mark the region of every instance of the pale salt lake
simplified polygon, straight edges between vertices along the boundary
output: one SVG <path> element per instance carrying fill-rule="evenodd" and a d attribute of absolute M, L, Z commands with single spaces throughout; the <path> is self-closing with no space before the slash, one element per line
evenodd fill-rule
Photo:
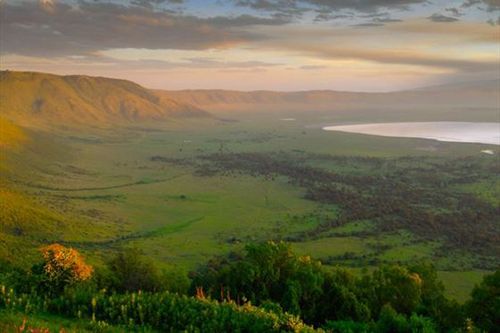
<path fill-rule="evenodd" d="M 399 122 L 397 123 L 376 123 L 348 125 L 328 126 L 322 128 L 327 131 L 334 131 L 391 137 L 418 138 L 430 139 L 449 142 L 478 143 L 500 145 L 500 123 L 472 122 Z"/>

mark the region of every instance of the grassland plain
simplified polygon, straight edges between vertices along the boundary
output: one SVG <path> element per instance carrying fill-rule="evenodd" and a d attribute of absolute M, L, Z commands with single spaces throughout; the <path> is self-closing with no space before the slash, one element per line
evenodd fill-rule
<path fill-rule="evenodd" d="M 136 127 L 74 132 L 62 128 L 54 136 L 33 132 L 38 139 L 23 153 L 11 154 L 8 171 L 4 173 L 10 187 L 35 200 L 51 217 L 35 212 L 33 216 L 23 216 L 20 220 L 32 221 L 37 216 L 43 216 L 37 230 L 21 227 L 21 234 L 16 235 L 12 228 L 3 234 L 6 253 L 6 246 L 21 248 L 27 238 L 34 247 L 24 251 L 28 260 L 36 250 L 36 245 L 56 241 L 72 245 L 85 252 L 97 254 L 91 260 L 98 265 L 104 256 L 120 247 L 138 247 L 166 268 L 189 270 L 213 256 L 241 248 L 245 242 L 283 238 L 290 234 L 316 228 L 322 220 L 337 215 L 339 207 L 305 199 L 305 189 L 292 183 L 285 176 L 267 177 L 244 174 L 203 176 L 198 174 L 193 161 L 200 156 L 221 153 L 257 152 L 262 153 L 283 152 L 383 158 L 388 159 L 415 155 L 424 159 L 450 159 L 467 156 L 479 159 L 497 159 L 499 148 L 478 144 L 459 144 L 416 139 L 398 139 L 322 131 L 319 125 L 330 121 L 321 114 L 304 116 L 294 115 L 296 121 L 283 121 L 284 112 L 262 115 L 244 114 L 223 120 L 210 119 L 152 124 Z M 296 250 L 324 260 L 326 264 L 351 266 L 356 271 L 361 264 L 370 266 L 371 259 L 387 262 L 409 262 L 419 259 L 435 260 L 451 295 L 462 301 L 485 271 L 474 267 L 474 256 L 451 251 L 448 257 L 435 257 L 435 251 L 443 244 L 441 239 L 423 240 L 408 232 L 389 232 L 361 236 L 359 232 L 373 229 L 372 221 L 355 221 L 332 229 L 327 236 L 293 243 Z M 343 166 L 324 159 L 307 161 L 311 166 L 340 173 L 363 175 L 380 172 L 363 164 Z M 457 185 L 459 190 L 486 198 L 493 204 L 498 204 L 498 180 Z M 155 162 L 154 156 L 186 161 L 182 164 Z M 497 155 L 487 156 L 479 152 L 485 148 L 494 150 Z M 462 270 L 451 264 L 461 258 L 464 264 Z M 345 115 L 337 119 L 345 121 L 349 118 Z M 360 263 L 359 256 L 369 258 Z M 58 232 L 49 232 L 56 227 Z"/>

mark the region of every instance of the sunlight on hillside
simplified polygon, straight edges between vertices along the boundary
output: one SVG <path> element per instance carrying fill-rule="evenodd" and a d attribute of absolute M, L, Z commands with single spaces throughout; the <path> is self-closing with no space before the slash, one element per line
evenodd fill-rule
<path fill-rule="evenodd" d="M 21 128 L 15 125 L 10 121 L 0 116 L 0 149 L 14 149 L 18 148 L 24 144 L 28 140 L 26 135 Z M 0 150 L 0 159 L 2 155 Z"/>

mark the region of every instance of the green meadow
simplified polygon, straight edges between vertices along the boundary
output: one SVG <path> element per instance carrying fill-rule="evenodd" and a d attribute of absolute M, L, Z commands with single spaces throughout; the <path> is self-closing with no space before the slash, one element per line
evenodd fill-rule
<path fill-rule="evenodd" d="M 353 177 L 382 176 L 409 165 L 436 168 L 458 158 L 467 158 L 487 166 L 494 164 L 497 155 L 489 156 L 479 152 L 483 149 L 492 149 L 498 154 L 498 148 L 479 144 L 444 143 L 430 140 L 390 138 L 322 131 L 321 126 L 336 121 L 355 121 L 360 115 L 340 115 L 338 119 L 332 119 L 320 114 L 312 115 L 275 113 L 266 115 L 248 114 L 210 119 L 145 125 L 141 127 L 123 127 L 78 131 L 59 129 L 58 134 L 48 138 L 40 136 L 41 149 L 11 157 L 7 162 L 11 187 L 35 199 L 41 210 L 47 210 L 44 221 L 54 232 L 43 233 L 39 230 L 20 230 L 20 236 L 34 245 L 55 242 L 72 246 L 91 256 L 90 261 L 99 265 L 105 257 L 122 248 L 138 248 L 166 269 L 190 271 L 214 256 L 240 249 L 247 243 L 269 240 L 287 240 L 294 235 L 304 235 L 339 215 L 344 210 L 335 203 L 307 198 L 307 187 L 291 180 L 289 175 L 278 172 L 256 174 L 244 169 L 202 172 L 221 165 L 205 156 L 232 156 L 236 154 L 286 154 L 300 161 L 300 165 L 327 172 Z M 346 267 L 355 271 L 385 263 L 410 263 L 422 260 L 435 263 L 450 295 L 463 302 L 476 282 L 498 262 L 498 253 L 462 252 L 457 246 L 444 241 L 445 235 L 421 236 L 404 227 L 385 230 L 368 218 L 333 226 L 313 237 L 302 237 L 293 241 L 292 246 L 298 253 L 310 255 L 328 265 Z M 485 173 L 466 183 L 451 186 L 445 190 L 469 194 L 498 206 L 499 183 L 494 172 Z M 37 253 L 35 247 L 21 250 L 27 263 Z M 5 236 L 7 246 L 24 247 L 18 238 Z M 331 160 L 327 156 L 348 157 L 350 162 Z M 374 165 L 356 158 L 375 158 L 379 164 Z M 296 121 L 283 121 L 287 117 L 295 117 Z"/>

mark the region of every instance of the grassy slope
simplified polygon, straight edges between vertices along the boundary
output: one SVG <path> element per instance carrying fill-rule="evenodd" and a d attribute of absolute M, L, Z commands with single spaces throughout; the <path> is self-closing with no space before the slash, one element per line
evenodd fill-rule
<path fill-rule="evenodd" d="M 39 73 L 2 71 L 0 75 L 0 87 L 1 113 L 4 117 L 14 120 L 19 124 L 33 126 L 48 122 L 65 125 L 90 124 L 100 127 L 122 122 L 142 120 L 165 119 L 174 116 L 207 116 L 204 112 L 193 106 L 178 102 L 166 97 L 159 97 L 142 87 L 129 81 L 83 76 L 61 76 Z"/>
<path fill-rule="evenodd" d="M 27 141 L 27 137 L 23 130 L 18 126 L 17 126 L 10 121 L 0 116 L 0 149 L 7 149 L 11 150 L 14 149 L 18 149 Z"/>
<path fill-rule="evenodd" d="M 28 261 L 37 256 L 37 248 L 49 242 L 64 241 L 79 241 L 90 238 L 96 238 L 109 237 L 117 232 L 113 223 L 104 223 L 92 216 L 79 213 L 78 208 L 65 201 L 55 201 L 36 192 L 29 193 L 25 190 L 33 182 L 53 178 L 55 174 L 64 177 L 62 163 L 67 163 L 70 159 L 68 147 L 57 141 L 55 137 L 22 128 L 0 117 L 0 146 L 0 257 L 19 264 Z"/>

